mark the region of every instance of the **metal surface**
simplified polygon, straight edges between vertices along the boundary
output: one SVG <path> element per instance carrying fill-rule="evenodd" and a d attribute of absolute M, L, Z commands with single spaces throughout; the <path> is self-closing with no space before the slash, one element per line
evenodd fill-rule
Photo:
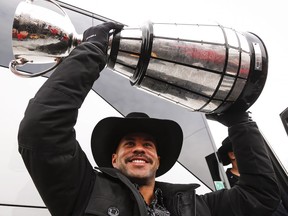
<path fill-rule="evenodd" d="M 159 23 L 151 23 L 149 22 L 138 28 L 124 28 L 121 32 L 114 36 L 109 59 L 108 66 L 129 79 L 132 84 L 161 98 L 168 100 L 191 110 L 207 113 L 215 112 L 220 113 L 229 109 L 240 110 L 246 110 L 254 103 L 260 94 L 264 86 L 267 74 L 267 68 L 268 62 L 266 49 L 259 37 L 247 32 L 243 33 L 218 25 L 179 24 Z"/>
<path fill-rule="evenodd" d="M 10 64 L 10 70 L 17 75 L 25 77 L 35 77 L 44 74 L 53 69 L 58 65 L 62 57 L 64 57 L 68 55 L 72 49 L 80 43 L 82 37 L 77 34 L 74 27 L 65 11 L 55 2 L 51 0 L 38 0 L 34 1 L 28 0 L 24 2 L 20 2 L 16 10 L 12 30 L 12 45 L 15 58 Z M 17 70 L 16 67 L 27 63 L 41 64 L 44 63 L 55 63 L 55 65 L 44 71 L 33 74 L 22 72 Z"/>

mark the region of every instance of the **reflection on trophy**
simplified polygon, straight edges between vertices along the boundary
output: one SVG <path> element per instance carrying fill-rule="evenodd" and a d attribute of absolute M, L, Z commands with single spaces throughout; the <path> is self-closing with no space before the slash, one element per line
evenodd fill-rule
<path fill-rule="evenodd" d="M 124 29 L 114 37 L 109 59 L 108 66 L 130 79 L 132 84 L 144 90 L 152 93 L 162 98 L 169 100 L 194 111 L 209 113 L 213 112 L 220 113 L 226 110 L 246 110 L 254 103 L 260 94 L 266 81 L 268 64 L 267 53 L 264 45 L 260 38 L 251 33 L 241 33 L 234 30 L 217 25 L 179 24 L 155 23 L 148 23 L 140 28 Z"/>
<path fill-rule="evenodd" d="M 230 111 L 247 110 L 258 98 L 264 86 L 267 77 L 268 57 L 265 46 L 260 38 L 253 33 L 245 32 L 239 32 L 233 29 L 224 27 L 220 25 L 156 23 L 148 22 L 140 27 L 127 27 L 112 36 L 108 51 L 109 58 L 106 66 L 119 74 L 129 79 L 131 84 L 145 91 L 184 107 L 192 111 L 197 111 L 205 113 L 220 113 Z M 34 13 L 28 12 L 26 5 L 33 8 L 34 2 L 20 3 L 17 9 L 12 31 L 13 39 L 13 51 L 16 59 L 11 62 L 11 70 L 21 76 L 38 76 L 44 73 L 30 74 L 17 71 L 15 66 L 27 63 L 40 63 L 58 61 L 69 54 L 72 49 L 80 43 L 81 39 L 75 32 L 70 20 L 65 13 L 57 16 L 57 25 L 51 21 L 43 19 L 43 15 L 52 12 L 44 7 L 37 9 L 42 15 L 36 18 Z"/>
<path fill-rule="evenodd" d="M 74 47 L 80 43 L 82 37 L 77 34 L 74 27 L 65 11 L 55 2 L 51 0 L 25 0 L 27 1 L 20 2 L 16 10 L 12 30 L 12 43 L 15 60 L 10 63 L 10 70 L 17 75 L 24 77 L 35 77 L 44 74 L 53 69 L 60 63 L 62 58 L 68 55 Z M 34 74 L 25 73 L 17 70 L 16 67 L 21 66 L 27 63 L 37 64 L 50 63 L 54 63 L 56 64 L 52 67 L 45 71 Z"/>

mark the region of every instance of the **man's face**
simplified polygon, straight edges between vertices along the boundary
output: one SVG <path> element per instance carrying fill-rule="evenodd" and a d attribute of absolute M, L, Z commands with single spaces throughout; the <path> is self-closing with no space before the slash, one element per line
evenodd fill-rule
<path fill-rule="evenodd" d="M 113 167 L 118 169 L 125 175 L 129 178 L 137 182 L 141 182 L 141 184 L 149 184 L 151 181 L 154 182 L 157 170 L 159 166 L 160 157 L 157 154 L 156 144 L 153 138 L 147 134 L 141 133 L 132 133 L 134 134 L 129 134 L 123 137 L 120 141 L 115 153 L 112 156 L 112 163 Z"/>

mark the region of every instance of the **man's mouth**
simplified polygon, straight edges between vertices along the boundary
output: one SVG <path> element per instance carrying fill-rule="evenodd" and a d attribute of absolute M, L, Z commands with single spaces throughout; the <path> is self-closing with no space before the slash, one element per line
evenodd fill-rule
<path fill-rule="evenodd" d="M 140 164 L 143 164 L 147 162 L 144 160 L 138 159 L 134 159 L 129 162 Z"/>
<path fill-rule="evenodd" d="M 140 155 L 142 156 L 137 155 L 137 156 L 134 155 L 129 157 L 126 159 L 126 162 L 130 162 L 132 163 L 139 164 L 152 163 L 152 160 L 145 155 Z"/>

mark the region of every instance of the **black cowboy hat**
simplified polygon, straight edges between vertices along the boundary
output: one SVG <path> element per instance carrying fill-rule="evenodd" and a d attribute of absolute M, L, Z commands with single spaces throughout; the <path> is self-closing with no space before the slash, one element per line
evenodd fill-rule
<path fill-rule="evenodd" d="M 223 164 L 225 166 L 231 163 L 231 160 L 228 155 L 228 152 L 233 152 L 232 143 L 230 139 L 228 138 L 230 137 L 226 137 L 222 142 L 222 146 L 218 149 L 218 155 L 220 160 Z"/>
<path fill-rule="evenodd" d="M 158 171 L 157 169 L 156 177 L 162 175 L 172 168 L 178 158 L 182 147 L 183 135 L 181 127 L 175 122 L 171 120 L 150 118 L 146 113 L 133 112 L 129 114 L 124 118 L 120 117 L 108 117 L 98 122 L 93 131 L 91 141 L 92 153 L 95 161 L 99 167 L 112 167 L 112 154 L 115 153 L 117 147 L 121 138 L 129 133 L 143 132 L 152 135 L 156 141 L 157 148 L 157 152 L 160 157 L 160 165 Z"/>

